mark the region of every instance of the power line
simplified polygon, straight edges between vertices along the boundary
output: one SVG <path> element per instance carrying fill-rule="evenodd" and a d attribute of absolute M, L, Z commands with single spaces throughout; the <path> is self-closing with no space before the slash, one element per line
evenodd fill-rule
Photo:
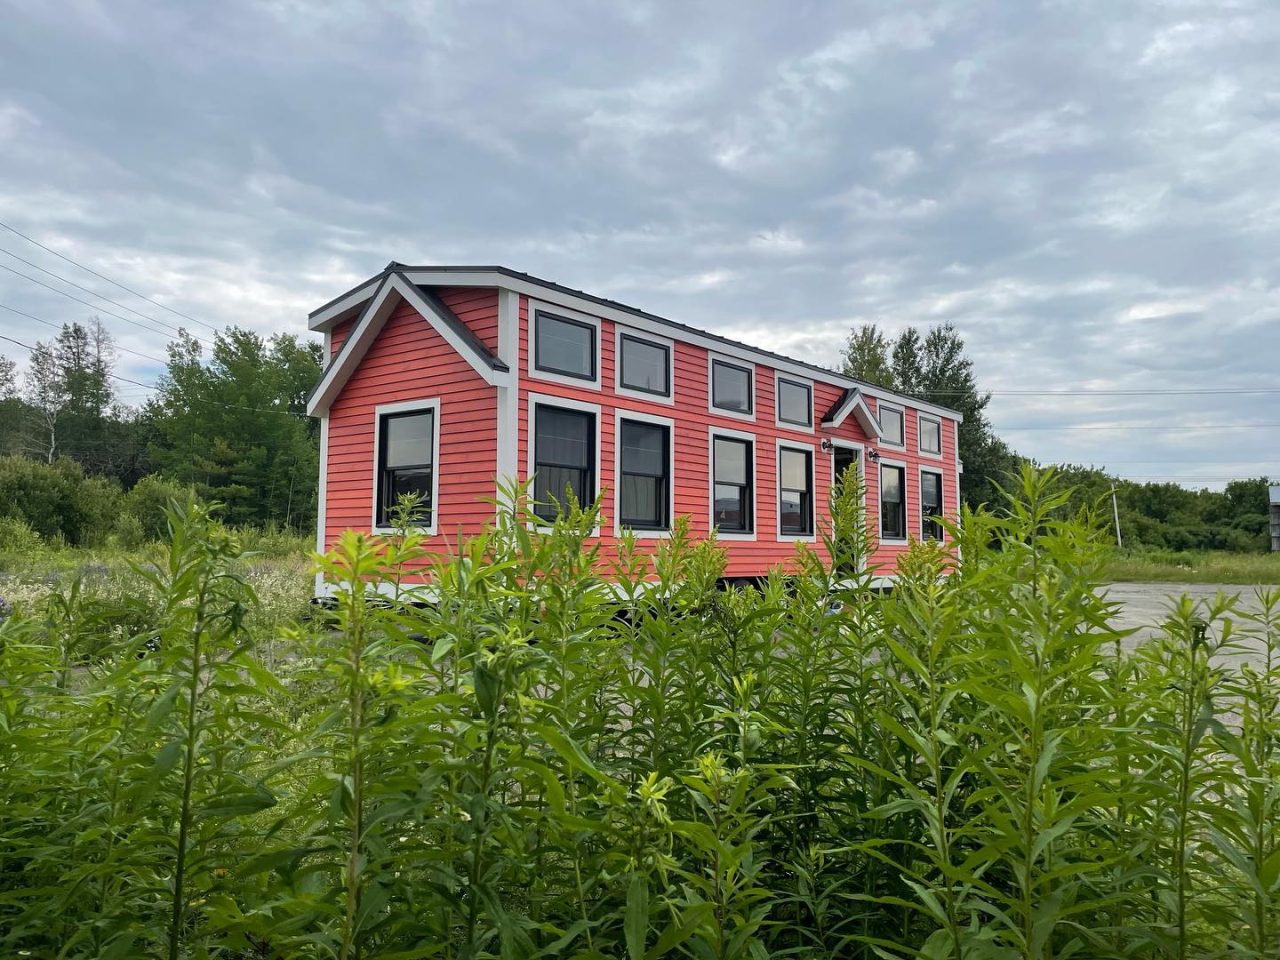
<path fill-rule="evenodd" d="M 200 398 L 183 398 L 189 402 L 259 413 L 284 415 L 302 419 L 311 419 L 308 415 L 287 410 L 267 408 L 257 408 Z M 109 372 L 105 375 L 112 379 L 140 387 L 150 391 L 157 391 L 161 388 L 155 385 L 143 383 L 139 381 Z M 0 333 L 0 340 L 4 340 L 33 352 L 36 348 L 31 345 L 7 336 Z"/>
<path fill-rule="evenodd" d="M 67 284 L 157 325 L 177 333 L 182 329 L 168 322 L 159 320 L 86 287 L 26 259 L 4 248 L 0 248 L 1 253 L 62 282 Z"/>
<path fill-rule="evenodd" d="M 10 312 L 61 331 L 63 326 L 17 309 L 0 302 L 0 308 Z M 145 359 L 164 364 L 168 362 L 166 360 L 125 347 L 113 344 L 113 349 Z"/>
<path fill-rule="evenodd" d="M 169 339 L 175 339 L 171 335 L 162 330 L 151 327 L 130 318 L 122 316 L 50 285 L 38 279 L 22 273 L 4 264 L 0 264 L 0 268 L 67 298 L 82 304 L 98 312 L 103 313 L 150 332 L 159 334 Z M 212 342 L 189 332 L 188 335 L 201 342 L 211 346 Z"/>
<path fill-rule="evenodd" d="M 175 315 L 208 328 L 217 333 L 219 328 L 159 302 L 83 264 L 66 255 L 43 244 L 6 223 L 0 220 L 0 226 L 30 243 L 91 274 L 123 290 Z"/>

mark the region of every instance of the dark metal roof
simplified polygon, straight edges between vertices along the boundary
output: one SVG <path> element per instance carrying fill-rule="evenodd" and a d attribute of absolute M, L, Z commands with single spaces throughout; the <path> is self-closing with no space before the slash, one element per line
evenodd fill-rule
<path fill-rule="evenodd" d="M 907 399 L 911 398 L 890 387 L 853 377 L 835 370 L 790 357 L 644 311 L 638 308 L 499 265 L 409 265 L 392 260 L 379 276 L 395 273 L 413 272 L 417 273 L 490 272 L 527 282 L 550 290 L 569 295 L 688 333 L 697 335 L 726 345 L 807 369 L 828 378 L 833 376 L 858 384 L 889 392 Z M 309 316 L 313 317 L 378 278 L 376 276 L 359 284 L 315 310 Z M 924 401 L 932 406 L 960 415 L 958 411 L 932 401 Z"/>

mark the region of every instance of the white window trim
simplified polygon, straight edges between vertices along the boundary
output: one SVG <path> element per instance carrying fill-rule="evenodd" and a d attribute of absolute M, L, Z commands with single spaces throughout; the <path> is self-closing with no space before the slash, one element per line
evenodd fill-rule
<path fill-rule="evenodd" d="M 604 485 L 601 470 L 601 408 L 599 404 L 576 400 L 564 397 L 530 392 L 527 397 L 527 429 L 526 478 L 531 481 L 535 473 L 536 451 L 536 407 L 541 406 L 558 407 L 593 414 L 595 418 L 594 482 L 596 487 L 592 492 L 592 499 L 598 497 Z M 552 526 L 535 516 L 530 522 L 530 526 L 539 529 L 548 529 Z M 600 534 L 600 526 L 598 522 L 591 532 L 592 537 Z"/>
<path fill-rule="evenodd" d="M 917 411 L 916 415 L 917 423 L 917 452 L 921 456 L 942 461 L 944 443 L 943 422 L 941 418 L 925 414 Z M 939 450 L 935 452 L 924 449 L 922 445 L 922 432 L 920 427 L 921 421 L 929 421 L 938 424 Z"/>
<path fill-rule="evenodd" d="M 881 445 L 900 450 L 906 450 L 906 409 L 900 405 L 881 401 L 877 401 L 876 415 L 877 425 L 881 426 L 881 436 L 879 441 Z M 880 411 L 886 408 L 895 410 L 900 414 L 902 425 L 902 442 L 899 443 L 886 438 L 880 419 Z"/>
<path fill-rule="evenodd" d="M 817 462 L 815 446 L 809 443 L 781 438 L 775 438 L 775 480 L 774 489 L 776 514 L 775 532 L 779 542 L 817 542 Z M 780 457 L 783 448 L 806 451 L 810 458 L 810 500 L 812 533 L 807 535 L 799 534 L 783 534 L 781 527 L 781 496 Z"/>
<path fill-rule="evenodd" d="M 644 331 L 615 324 L 614 349 L 614 391 L 617 395 L 647 402 L 675 405 L 675 377 L 674 373 L 676 348 L 674 340 Z M 667 370 L 668 394 L 662 395 L 624 386 L 622 381 L 623 367 L 623 336 L 665 348 L 667 352 Z"/>
<path fill-rule="evenodd" d="M 916 513 L 919 526 L 919 538 L 921 542 L 926 542 L 924 531 L 923 498 L 923 475 L 928 474 L 938 476 L 940 480 L 940 491 L 942 499 L 942 517 L 946 517 L 946 496 L 945 489 L 946 479 L 945 474 L 941 466 L 925 465 L 918 465 L 917 506 Z M 927 542 L 947 543 L 947 535 L 944 528 L 941 540 L 930 540 Z"/>
<path fill-rule="evenodd" d="M 528 310 L 527 372 L 530 378 L 598 392 L 601 388 L 603 363 L 602 336 L 602 324 L 600 319 L 574 310 L 529 299 Z M 594 379 L 586 379 L 539 369 L 536 365 L 537 320 L 539 312 L 544 312 L 593 327 L 595 332 Z"/>
<path fill-rule="evenodd" d="M 707 357 L 707 404 L 709 413 L 715 416 L 730 418 L 755 423 L 759 405 L 756 386 L 756 364 L 730 356 L 708 352 Z M 749 371 L 752 412 L 748 414 L 717 407 L 713 404 L 714 393 L 713 372 L 716 361 Z"/>
<path fill-rule="evenodd" d="M 815 432 L 815 388 L 813 380 L 775 371 L 774 384 L 774 399 L 775 425 L 780 429 L 811 434 Z M 780 415 L 780 395 L 779 386 L 782 381 L 787 381 L 795 385 L 807 387 L 809 394 L 809 421 L 808 425 L 794 423 L 790 421 L 783 420 Z"/>
<path fill-rule="evenodd" d="M 668 432 L 667 471 L 668 527 L 662 530 L 638 530 L 626 527 L 637 539 L 657 539 L 670 537 L 675 515 L 674 505 L 675 499 L 675 421 L 671 418 L 639 412 L 623 408 L 615 408 L 613 505 L 614 509 L 614 536 L 620 536 L 623 529 L 621 522 L 621 430 L 624 419 L 667 427 Z"/>
<path fill-rule="evenodd" d="M 371 503 L 371 532 L 378 534 L 394 533 L 395 527 L 379 524 L 378 498 L 381 481 L 381 448 L 382 420 L 385 415 L 418 412 L 434 411 L 432 465 L 432 506 L 431 523 L 427 525 L 416 525 L 415 529 L 424 535 L 433 536 L 438 532 L 441 508 L 440 495 L 440 440 L 442 429 L 441 400 L 437 397 L 374 406 L 374 435 L 373 480 Z"/>
<path fill-rule="evenodd" d="M 712 425 L 708 427 L 708 511 L 709 531 L 715 531 L 718 539 L 724 541 L 756 541 L 758 532 L 757 518 L 758 514 L 760 476 L 758 467 L 759 461 L 759 444 L 755 433 L 720 427 Z M 726 532 L 719 531 L 714 522 L 714 488 L 715 484 L 714 463 L 714 442 L 717 437 L 749 441 L 751 445 L 751 475 L 749 484 L 751 505 L 751 532 L 747 533 L 730 531 Z"/>
<path fill-rule="evenodd" d="M 877 512 L 875 520 L 876 542 L 880 544 L 904 545 L 910 542 L 911 508 L 909 481 L 910 472 L 909 464 L 905 462 L 881 457 L 877 464 Z M 903 474 L 903 486 L 904 536 L 900 538 L 884 537 L 882 525 L 883 486 L 881 469 L 886 466 L 902 468 Z"/>

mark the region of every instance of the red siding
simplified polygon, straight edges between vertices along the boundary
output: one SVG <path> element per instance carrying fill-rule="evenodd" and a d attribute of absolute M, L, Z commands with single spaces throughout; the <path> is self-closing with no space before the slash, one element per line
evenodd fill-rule
<path fill-rule="evenodd" d="M 448 288 L 439 288 L 435 291 L 440 298 L 481 340 L 495 355 L 498 350 L 498 290 L 491 288 L 452 287 Z"/>
<path fill-rule="evenodd" d="M 789 439 L 814 449 L 814 498 L 820 530 L 824 524 L 834 458 L 819 448 L 824 438 L 849 440 L 905 466 L 907 530 L 911 539 L 920 538 L 920 467 L 936 468 L 944 477 L 944 511 L 954 516 L 958 499 L 955 421 L 942 418 L 942 455 L 936 458 L 918 452 L 918 412 L 905 402 L 905 447 L 870 442 L 852 415 L 837 429 L 795 430 L 775 423 L 775 369 L 756 363 L 754 421 L 721 415 L 708 410 L 708 350 L 678 340 L 674 345 L 674 405 L 614 394 L 616 325 L 600 319 L 599 357 L 601 390 L 544 380 L 529 373 L 529 298 L 519 297 L 519 315 L 517 467 L 523 476 L 529 465 L 529 399 L 531 392 L 599 405 L 599 487 L 605 491 L 600 540 L 606 560 L 614 555 L 614 436 L 617 411 L 638 411 L 674 420 L 674 511 L 689 516 L 695 536 L 709 535 L 709 426 L 755 434 L 755 540 L 723 539 L 730 576 L 757 576 L 794 558 L 795 542 L 777 538 L 777 439 Z M 497 392 L 411 308 L 403 304 L 388 322 L 330 410 L 326 536 L 328 544 L 346 527 L 368 530 L 372 520 L 374 406 L 435 397 L 441 401 L 437 548 L 445 552 L 493 518 L 497 456 Z M 498 292 L 491 288 L 439 288 L 439 297 L 495 352 L 498 340 Z M 867 522 L 873 534 L 878 532 L 879 468 L 871 462 L 867 474 Z M 817 381 L 812 385 L 815 423 L 837 401 L 843 389 Z M 871 563 L 889 573 L 906 543 L 878 544 Z M 335 353 L 352 328 L 351 320 L 334 328 L 331 339 Z M 658 541 L 646 538 L 641 548 L 651 549 Z M 877 401 L 866 398 L 874 413 Z"/>
<path fill-rule="evenodd" d="M 674 419 L 675 514 L 690 516 L 692 533 L 703 538 L 710 533 L 709 426 L 756 434 L 755 540 L 723 539 L 730 576 L 757 576 L 794 559 L 795 542 L 777 537 L 777 440 L 783 439 L 814 447 L 814 492 L 820 530 L 823 525 L 832 477 L 833 456 L 820 450 L 822 438 L 843 439 L 875 448 L 852 416 L 837 429 L 795 430 L 775 423 L 775 368 L 756 364 L 754 422 L 709 411 L 708 350 L 676 341 L 674 365 L 675 405 L 615 395 L 615 323 L 601 319 L 600 352 L 601 390 L 543 380 L 529 373 L 529 299 L 520 298 L 520 337 L 519 468 L 527 470 L 529 434 L 528 413 L 530 392 L 600 405 L 600 488 L 606 491 L 600 541 L 606 557 L 612 556 L 614 502 L 614 435 L 617 410 L 631 410 Z M 906 463 L 907 526 L 914 539 L 919 539 L 919 464 L 937 465 L 944 474 L 944 506 L 949 514 L 956 508 L 954 422 L 943 420 L 943 458 L 932 458 L 916 453 L 916 411 L 906 409 L 906 448 L 882 448 L 884 457 Z M 817 422 L 844 392 L 838 386 L 814 382 L 814 418 Z M 878 469 L 868 470 L 867 510 L 872 532 L 878 532 Z M 878 544 L 871 563 L 890 568 L 905 545 Z"/>
<path fill-rule="evenodd" d="M 413 308 L 402 304 L 383 328 L 329 410 L 325 539 L 329 546 L 345 528 L 369 530 L 372 525 L 375 417 L 374 409 L 377 405 L 440 398 L 437 527 L 440 535 L 434 540 L 441 552 L 450 550 L 461 538 L 478 531 L 493 515 L 493 505 L 483 501 L 496 495 L 496 392 Z"/>

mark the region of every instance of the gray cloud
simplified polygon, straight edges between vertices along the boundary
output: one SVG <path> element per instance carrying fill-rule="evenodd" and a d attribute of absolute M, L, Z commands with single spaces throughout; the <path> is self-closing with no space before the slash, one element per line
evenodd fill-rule
<path fill-rule="evenodd" d="M 1032 397 L 999 392 L 1050 388 L 1102 390 L 1275 387 L 1280 344 L 1280 11 L 1272 2 L 978 3 L 791 5 L 416 2 L 376 11 L 361 3 L 233 2 L 211 7 L 136 2 L 0 0 L 0 219 L 179 310 L 214 322 L 302 332 L 306 311 L 392 260 L 500 262 L 817 362 L 831 362 L 851 324 L 873 319 L 889 329 L 951 321 L 965 334 L 1001 426 L 1051 428 L 1006 433 L 1019 449 L 1041 459 L 1107 463 L 1126 475 L 1193 477 L 1280 474 L 1280 430 L 1211 426 L 1280 421 L 1276 395 Z M 91 312 L 6 274 L 0 277 L 0 301 L 61 323 Z M 163 339 L 107 318 L 123 346 L 155 354 Z M 64 274 L 69 267 L 0 231 L 0 246 Z M 43 334 L 0 311 L 0 333 Z M 125 355 L 126 375 L 153 377 L 154 367 Z"/>

